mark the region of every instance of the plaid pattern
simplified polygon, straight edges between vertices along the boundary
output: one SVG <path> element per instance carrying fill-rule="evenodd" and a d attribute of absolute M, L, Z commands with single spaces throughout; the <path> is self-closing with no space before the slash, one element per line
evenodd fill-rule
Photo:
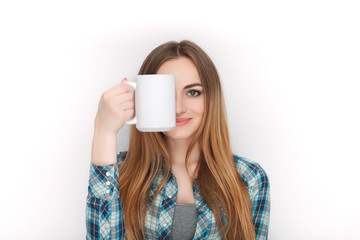
<path fill-rule="evenodd" d="M 124 160 L 127 152 L 117 153 L 117 163 L 106 166 L 98 166 L 91 163 L 86 210 L 86 226 L 87 230 L 86 239 L 127 239 L 125 236 L 126 231 L 122 209 L 124 203 L 119 199 L 118 178 L 118 168 Z M 248 189 L 253 211 L 252 216 L 254 226 L 257 240 L 267 239 L 269 223 L 270 213 L 269 182 L 267 175 L 258 163 L 246 159 L 237 155 L 233 155 L 236 168 Z M 165 186 L 156 197 L 154 196 L 156 189 L 164 175 L 159 174 L 152 187 L 150 192 L 148 209 L 145 219 L 145 235 L 146 239 L 171 239 L 170 234 L 177 196 L 178 188 L 177 182 L 175 177 L 172 173 Z M 215 217 L 211 210 L 203 200 L 197 185 L 193 182 L 193 189 L 198 218 L 195 233 L 193 239 L 220 239 L 219 233 L 216 224 Z M 150 212 L 151 202 L 155 201 L 153 212 Z M 225 222 L 227 218 L 223 214 Z"/>

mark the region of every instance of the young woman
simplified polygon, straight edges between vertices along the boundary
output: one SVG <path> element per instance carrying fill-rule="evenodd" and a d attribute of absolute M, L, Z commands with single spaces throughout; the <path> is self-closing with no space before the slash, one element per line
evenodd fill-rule
<path fill-rule="evenodd" d="M 133 124 L 131 127 L 128 151 L 116 153 L 116 135 L 124 124 L 134 113 L 134 107 L 132 90 L 124 81 L 105 92 L 101 97 L 95 121 L 95 129 L 93 143 L 86 211 L 87 239 L 241 239 L 250 240 L 267 238 L 270 212 L 269 183 L 267 175 L 259 164 L 232 153 L 224 101 L 220 80 L 215 66 L 207 54 L 198 46 L 190 41 L 185 40 L 180 42 L 171 41 L 157 47 L 148 55 L 140 69 L 139 74 L 175 74 L 176 90 L 176 128 L 168 132 L 139 132 Z"/>

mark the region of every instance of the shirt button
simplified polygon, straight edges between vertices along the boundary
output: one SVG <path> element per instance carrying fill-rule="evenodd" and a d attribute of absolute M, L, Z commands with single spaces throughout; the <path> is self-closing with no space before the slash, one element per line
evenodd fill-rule
<path fill-rule="evenodd" d="M 108 190 L 104 191 L 108 194 L 111 192 Z"/>
<path fill-rule="evenodd" d="M 106 181 L 106 185 L 110 185 L 110 181 Z"/>
<path fill-rule="evenodd" d="M 163 227 L 166 227 L 167 224 L 165 223 L 163 223 Z"/>
<path fill-rule="evenodd" d="M 110 176 L 110 172 L 106 172 L 106 176 Z"/>
<path fill-rule="evenodd" d="M 104 224 L 105 228 L 109 228 L 109 224 L 107 223 Z"/>

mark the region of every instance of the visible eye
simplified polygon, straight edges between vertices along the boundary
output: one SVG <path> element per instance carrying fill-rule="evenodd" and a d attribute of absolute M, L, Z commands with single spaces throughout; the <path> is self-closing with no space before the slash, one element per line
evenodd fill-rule
<path fill-rule="evenodd" d="M 187 92 L 189 95 L 189 92 L 191 97 L 195 97 L 201 95 L 202 92 L 198 90 L 197 90 L 192 89 Z"/>

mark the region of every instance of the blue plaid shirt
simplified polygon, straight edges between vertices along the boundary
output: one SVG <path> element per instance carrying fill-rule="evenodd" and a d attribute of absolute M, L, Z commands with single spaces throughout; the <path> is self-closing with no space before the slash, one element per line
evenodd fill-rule
<path fill-rule="evenodd" d="M 120 196 L 118 179 L 118 169 L 124 160 L 127 152 L 126 151 L 117 153 L 117 163 L 106 166 L 98 166 L 91 163 L 86 210 L 86 224 L 87 232 L 86 239 L 126 239 L 125 234 L 126 230 L 124 221 L 123 204 L 119 197 Z M 257 240 L 267 239 L 270 213 L 269 182 L 267 175 L 258 163 L 246 159 L 237 155 L 233 155 L 236 168 L 248 189 L 252 207 L 252 218 L 255 229 Z M 146 239 L 171 239 L 170 235 L 178 191 L 177 182 L 175 177 L 172 173 L 165 186 L 155 198 L 156 187 L 161 181 L 163 175 L 159 174 L 150 192 L 148 210 L 145 219 L 145 235 Z M 193 239 L 220 239 L 219 233 L 213 212 L 203 200 L 197 185 L 193 182 L 193 190 L 197 213 L 197 221 L 195 233 Z M 154 212 L 150 212 L 151 201 L 155 201 Z"/>

